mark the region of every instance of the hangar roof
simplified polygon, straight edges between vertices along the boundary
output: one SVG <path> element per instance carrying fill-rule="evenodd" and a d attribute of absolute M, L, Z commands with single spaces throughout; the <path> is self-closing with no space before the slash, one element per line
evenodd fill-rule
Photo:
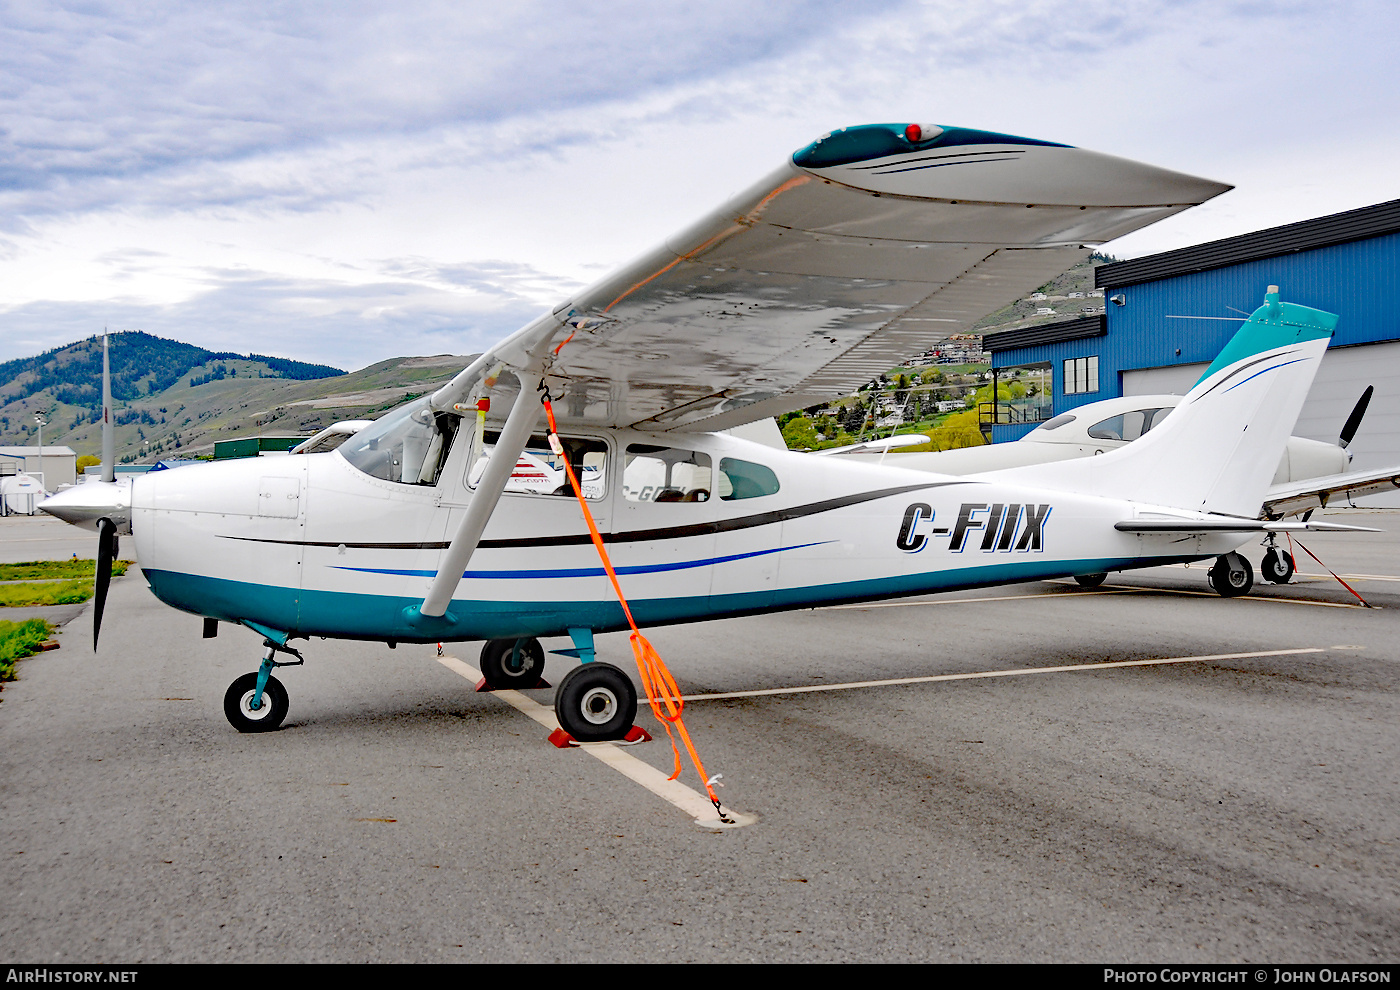
<path fill-rule="evenodd" d="M 1276 256 L 1400 232 L 1400 199 L 1363 208 L 1170 251 L 1137 259 L 1101 265 L 1095 269 L 1095 283 L 1098 288 L 1124 287 Z"/>

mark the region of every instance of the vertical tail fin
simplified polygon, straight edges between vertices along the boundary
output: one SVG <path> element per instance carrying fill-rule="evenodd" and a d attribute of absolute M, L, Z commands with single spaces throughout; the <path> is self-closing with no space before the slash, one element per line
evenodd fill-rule
<path fill-rule="evenodd" d="M 1335 314 L 1279 301 L 1278 288 L 1270 285 L 1264 304 L 1249 317 L 1202 377 L 1165 421 L 1135 442 L 1102 456 L 1039 466 L 1016 480 L 1160 505 L 1255 518 L 1337 322 Z"/>

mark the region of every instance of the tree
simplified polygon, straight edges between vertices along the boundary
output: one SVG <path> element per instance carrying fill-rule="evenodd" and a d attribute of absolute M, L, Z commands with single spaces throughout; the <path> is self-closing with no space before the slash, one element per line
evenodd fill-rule
<path fill-rule="evenodd" d="M 792 418 L 783 430 L 783 438 L 789 449 L 810 449 L 815 447 L 818 443 L 816 426 L 812 420 L 804 416 Z"/>

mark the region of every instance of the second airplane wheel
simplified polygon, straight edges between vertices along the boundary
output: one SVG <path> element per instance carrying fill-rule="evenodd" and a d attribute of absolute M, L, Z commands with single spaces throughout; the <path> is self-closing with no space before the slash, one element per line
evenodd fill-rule
<path fill-rule="evenodd" d="M 1238 553 L 1232 552 L 1217 558 L 1209 573 L 1209 581 L 1213 589 L 1223 597 L 1234 597 L 1246 594 L 1251 590 L 1253 582 L 1253 570 L 1248 560 Z"/>
<path fill-rule="evenodd" d="M 489 686 L 496 689 L 526 689 L 535 687 L 542 678 L 545 664 L 545 655 L 541 644 L 535 638 L 490 640 L 483 647 L 480 658 L 480 667 L 483 677 Z"/>
<path fill-rule="evenodd" d="M 556 693 L 555 710 L 560 726 L 578 742 L 590 742 L 620 739 L 627 733 L 635 719 L 637 708 L 637 692 L 630 679 L 622 670 L 609 664 L 593 661 L 576 668 L 563 678 Z"/>
<path fill-rule="evenodd" d="M 1079 586 L 1087 588 L 1093 588 L 1102 585 L 1106 579 L 1107 573 L 1095 573 L 1093 574 L 1077 575 L 1073 578 Z"/>
<path fill-rule="evenodd" d="M 1266 553 L 1261 563 L 1261 573 L 1268 581 L 1278 584 L 1286 584 L 1294 574 L 1295 568 L 1294 560 L 1291 555 L 1272 547 Z"/>

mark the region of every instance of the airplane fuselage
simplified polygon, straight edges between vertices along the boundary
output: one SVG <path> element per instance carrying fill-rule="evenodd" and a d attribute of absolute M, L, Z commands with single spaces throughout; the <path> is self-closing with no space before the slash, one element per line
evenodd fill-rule
<path fill-rule="evenodd" d="M 1240 544 L 1243 534 L 1167 536 L 1116 532 L 1113 523 L 1144 511 L 1140 504 L 871 464 L 837 463 L 716 434 L 653 435 L 600 429 L 575 434 L 606 446 L 605 463 L 594 472 L 603 493 L 588 501 L 637 621 L 651 625 L 975 587 L 1215 557 Z M 409 614 L 423 599 L 473 492 L 469 484 L 477 454 L 464 430 L 434 485 L 396 483 L 360 471 L 341 452 L 251 459 L 176 469 L 136 479 L 131 493 L 131 527 L 140 564 L 156 596 L 178 609 L 290 635 L 418 642 L 563 635 L 571 626 L 606 631 L 627 625 L 572 496 L 505 491 L 443 619 L 426 625 Z M 657 473 L 680 457 L 688 458 L 687 481 L 673 485 Z"/>

